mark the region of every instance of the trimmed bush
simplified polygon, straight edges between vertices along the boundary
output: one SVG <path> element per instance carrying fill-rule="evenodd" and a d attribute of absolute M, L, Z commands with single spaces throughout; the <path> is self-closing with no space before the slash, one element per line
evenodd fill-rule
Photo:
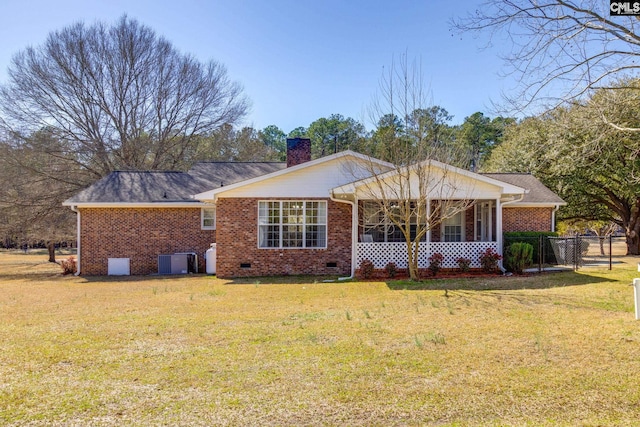
<path fill-rule="evenodd" d="M 505 262 L 507 270 L 511 271 L 517 274 L 523 274 L 524 269 L 532 265 L 533 253 L 533 246 L 528 243 L 520 242 L 515 242 L 510 245 L 506 253 Z"/>
<path fill-rule="evenodd" d="M 373 277 L 375 268 L 373 262 L 367 259 L 365 259 L 360 262 L 359 268 L 360 276 L 365 279 L 369 279 Z"/>
<path fill-rule="evenodd" d="M 460 270 L 463 272 L 469 272 L 470 268 L 471 260 L 467 258 L 461 257 L 456 260 Z"/>
<path fill-rule="evenodd" d="M 397 274 L 397 267 L 395 263 L 394 262 L 390 262 L 385 266 L 385 270 L 388 276 L 388 277 L 394 279 Z"/>
<path fill-rule="evenodd" d="M 555 264 L 557 263 L 554 252 L 548 237 L 558 237 L 558 233 L 554 232 L 504 232 L 504 242 L 505 254 L 506 254 L 510 245 L 517 242 L 529 243 L 533 247 L 532 262 L 536 264 L 540 261 L 540 239 L 542 239 L 543 245 L 542 249 L 543 259 L 541 260 L 543 264 Z"/>
<path fill-rule="evenodd" d="M 444 257 L 442 254 L 438 253 L 434 253 L 428 258 L 429 264 L 428 268 L 431 272 L 433 276 L 436 276 L 439 271 L 441 270 L 443 261 L 444 261 Z"/>
<path fill-rule="evenodd" d="M 498 270 L 498 263 L 502 258 L 502 256 L 496 252 L 493 248 L 488 248 L 483 252 L 481 252 L 480 257 L 480 263 L 484 272 L 491 273 L 496 273 Z"/>

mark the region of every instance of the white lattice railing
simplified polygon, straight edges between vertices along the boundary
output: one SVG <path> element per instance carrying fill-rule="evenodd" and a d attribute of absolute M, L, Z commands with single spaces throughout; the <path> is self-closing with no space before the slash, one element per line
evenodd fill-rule
<path fill-rule="evenodd" d="M 471 260 L 470 268 L 480 268 L 479 255 L 489 247 L 497 252 L 497 242 L 421 242 L 419 247 L 418 264 L 420 268 L 426 268 L 429 264 L 428 258 L 435 253 L 441 253 L 444 257 L 442 268 L 458 268 L 456 260 L 461 257 L 467 258 Z M 371 260 L 376 268 L 383 268 L 390 262 L 394 262 L 398 268 L 406 268 L 408 259 L 406 243 L 401 242 L 399 243 L 357 243 L 357 247 L 356 266 L 359 266 L 361 261 L 365 259 Z"/>

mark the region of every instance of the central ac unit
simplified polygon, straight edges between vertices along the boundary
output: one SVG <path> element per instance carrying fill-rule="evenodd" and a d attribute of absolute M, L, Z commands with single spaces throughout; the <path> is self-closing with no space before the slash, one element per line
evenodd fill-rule
<path fill-rule="evenodd" d="M 188 254 L 173 254 L 171 255 L 158 255 L 158 274 L 188 274 Z"/>

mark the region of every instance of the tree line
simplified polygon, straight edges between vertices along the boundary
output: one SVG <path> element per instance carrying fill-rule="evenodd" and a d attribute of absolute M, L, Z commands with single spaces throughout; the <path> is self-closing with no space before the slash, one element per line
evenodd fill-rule
<path fill-rule="evenodd" d="M 414 111 L 410 119 L 404 121 L 398 117 L 382 117 L 375 129 L 370 131 L 355 119 L 336 114 L 316 120 L 306 127 L 298 127 L 287 133 L 274 124 L 261 129 L 236 126 L 226 123 L 211 131 L 193 135 L 189 147 L 184 147 L 179 158 L 171 160 L 170 170 L 186 171 L 196 161 L 286 161 L 286 138 L 291 137 L 306 137 L 311 139 L 312 158 L 318 158 L 349 149 L 389 161 L 395 161 L 397 136 L 403 135 L 404 141 L 418 149 L 417 143 L 439 148 L 448 153 L 458 153 L 455 159 L 449 155 L 441 160 L 463 167 L 477 167 L 489 158 L 492 149 L 499 144 L 506 127 L 516 120 L 497 117 L 492 119 L 479 112 L 467 117 L 462 125 L 451 125 L 452 117 L 442 106 Z M 73 241 L 75 237 L 75 214 L 60 205 L 64 200 L 113 170 L 167 170 L 164 163 L 144 165 L 146 154 L 128 155 L 129 163 L 124 163 L 121 167 L 101 168 L 99 174 L 83 165 L 84 153 L 74 152 L 55 129 L 44 128 L 29 134 L 14 135 L 6 132 L 0 139 L 0 205 L 2 245 L 6 247 L 20 247 L 26 244 L 33 245 L 43 241 Z"/>
<path fill-rule="evenodd" d="M 240 85 L 232 80 L 223 65 L 215 61 L 203 63 L 174 49 L 170 43 L 147 27 L 125 16 L 112 25 L 78 23 L 51 33 L 43 44 L 16 53 L 8 70 L 8 81 L 0 86 L 0 233 L 3 245 L 74 240 L 75 214 L 60 205 L 62 201 L 114 170 L 186 170 L 198 160 L 241 161 L 284 161 L 287 137 L 310 137 L 313 159 L 349 149 L 401 165 L 418 154 L 476 171 L 531 172 L 569 203 L 558 215 L 563 219 L 613 222 L 625 230 L 630 254 L 640 253 L 640 119 L 637 114 L 639 80 L 601 62 L 603 78 L 593 81 L 580 74 L 573 81 L 579 90 L 542 112 L 519 120 L 476 112 L 456 126 L 445 107 L 425 104 L 419 86 L 412 86 L 413 103 L 393 104 L 392 84 L 380 88 L 386 105 L 373 107 L 369 129 L 358 120 L 335 113 L 286 133 L 275 125 L 257 129 L 241 125 L 251 106 Z M 574 3 L 550 1 L 544 4 L 525 1 L 488 2 L 499 9 L 486 8 L 487 14 L 457 24 L 463 30 L 503 29 L 506 21 L 530 30 L 532 41 L 544 36 L 545 46 L 566 50 L 569 42 L 584 47 L 595 39 L 574 37 L 566 40 L 562 35 L 575 30 L 576 34 L 614 34 L 617 27 L 626 35 L 616 42 L 636 46 L 634 26 L 617 23 Z M 590 46 L 583 56 L 555 56 L 576 61 L 559 64 L 555 74 L 543 74 L 549 51 L 516 50 L 511 65 L 537 71 L 549 79 L 538 81 L 546 89 L 563 76 L 562 71 L 588 67 L 599 58 Z M 536 31 L 547 22 L 568 23 L 558 34 Z M 634 51 L 626 54 L 615 48 L 610 53 L 633 63 Z M 405 61 L 399 68 L 401 76 L 388 76 L 387 83 L 408 75 Z M 534 95 L 541 92 L 528 83 L 523 89 Z M 592 28 L 599 15 L 604 26 Z M 521 95 L 525 106 L 535 99 Z M 516 25 L 505 30 L 517 31 Z"/>

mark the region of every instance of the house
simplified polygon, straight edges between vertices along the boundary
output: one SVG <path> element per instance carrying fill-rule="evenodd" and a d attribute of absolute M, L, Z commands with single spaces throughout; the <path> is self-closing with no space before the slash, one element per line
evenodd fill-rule
<path fill-rule="evenodd" d="M 400 269 L 406 264 L 406 246 L 384 221 L 366 222 L 372 181 L 393 183 L 398 170 L 388 163 L 351 151 L 345 151 L 311 161 L 309 139 L 298 138 L 287 140 L 287 163 L 250 163 L 204 162 L 195 164 L 189 172 L 114 172 L 63 203 L 77 212 L 79 275 L 107 275 L 110 260 L 126 259 L 132 275 L 158 273 L 158 256 L 162 254 L 193 253 L 198 255 L 200 271 L 204 271 L 204 255 L 211 243 L 216 243 L 216 272 L 219 277 L 236 277 L 299 274 L 351 276 L 363 259 L 369 259 L 380 269 L 393 260 Z M 420 248 L 419 261 L 426 267 L 428 256 L 436 251 L 445 255 L 445 267 L 456 267 L 455 258 L 462 256 L 472 259 L 472 267 L 479 266 L 478 254 L 488 247 L 502 253 L 502 233 L 508 231 L 553 231 L 556 211 L 564 202 L 530 174 L 479 174 L 432 161 L 429 166 L 438 180 L 425 194 L 430 210 L 447 199 L 472 201 L 467 208 L 451 216 L 428 232 Z M 450 189 L 445 197 L 442 188 Z"/>

